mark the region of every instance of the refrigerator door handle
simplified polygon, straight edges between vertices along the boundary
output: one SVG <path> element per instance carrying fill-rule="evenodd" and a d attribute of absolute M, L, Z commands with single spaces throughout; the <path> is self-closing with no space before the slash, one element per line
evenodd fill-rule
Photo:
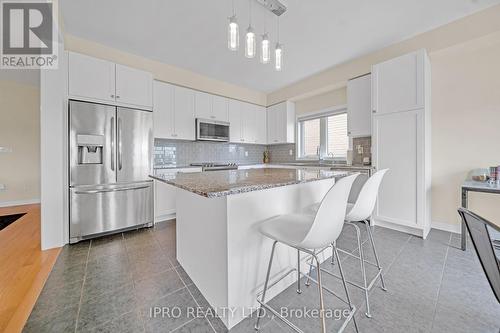
<path fill-rule="evenodd" d="M 128 187 L 121 188 L 107 189 L 90 190 L 76 191 L 73 193 L 77 194 L 94 194 L 99 193 L 112 192 L 125 191 L 134 190 L 145 189 L 150 187 L 150 185 L 142 185 L 144 186 Z"/>
<path fill-rule="evenodd" d="M 115 129 L 115 117 L 111 117 L 111 170 L 114 171 L 115 171 Z"/>
<path fill-rule="evenodd" d="M 119 116 L 118 121 L 118 131 L 117 135 L 118 145 L 118 170 L 121 170 L 122 168 L 122 120 Z"/>

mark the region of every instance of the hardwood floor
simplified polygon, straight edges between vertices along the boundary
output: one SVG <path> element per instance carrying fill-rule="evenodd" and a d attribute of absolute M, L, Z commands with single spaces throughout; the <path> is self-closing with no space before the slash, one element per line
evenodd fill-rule
<path fill-rule="evenodd" d="M 59 248 L 45 251 L 41 251 L 40 242 L 40 205 L 24 205 L 19 206 L 0 208 L 0 216 L 25 212 L 28 213 L 4 229 L 0 231 L 0 332 L 17 332 L 21 331 L 40 293 L 61 249 Z"/>

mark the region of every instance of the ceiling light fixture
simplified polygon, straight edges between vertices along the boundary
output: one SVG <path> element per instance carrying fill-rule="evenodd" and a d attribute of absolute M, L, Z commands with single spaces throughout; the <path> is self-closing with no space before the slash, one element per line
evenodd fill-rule
<path fill-rule="evenodd" d="M 277 24 L 277 42 L 275 45 L 275 71 L 281 71 L 283 66 L 283 48 L 281 43 L 280 45 L 279 18 L 287 9 L 286 6 L 281 2 L 284 0 L 249 0 L 249 24 L 245 36 L 245 57 L 249 58 L 253 58 L 257 55 L 256 35 L 253 27 L 252 26 L 252 1 L 256 1 L 262 5 L 265 9 L 270 11 L 278 17 Z M 232 0 L 232 16 L 229 17 L 228 36 L 228 48 L 233 51 L 238 51 L 239 47 L 239 28 L 236 17 L 234 0 Z M 264 31 L 261 42 L 260 62 L 263 64 L 268 64 L 271 60 L 271 44 L 266 26 L 266 22 L 264 19 Z"/>
<path fill-rule="evenodd" d="M 248 58 L 254 58 L 256 53 L 256 42 L 255 33 L 252 27 L 252 11 L 251 4 L 253 0 L 249 0 L 249 25 L 247 29 L 246 35 L 245 52 L 245 56 Z"/>
<path fill-rule="evenodd" d="M 270 61 L 270 44 L 269 37 L 267 32 L 266 21 L 265 16 L 264 18 L 264 33 L 262 36 L 261 47 L 261 51 L 260 60 L 262 64 L 268 64 Z"/>
<path fill-rule="evenodd" d="M 276 71 L 280 71 L 282 70 L 283 60 L 283 51 L 282 46 L 279 41 L 279 17 L 278 15 L 277 22 L 277 42 L 275 48 L 275 69 Z"/>
<path fill-rule="evenodd" d="M 234 0 L 232 0 L 232 15 L 230 18 L 229 16 L 228 34 L 227 39 L 228 37 L 228 46 L 229 50 L 234 51 L 238 51 L 239 47 L 239 29 L 236 16 L 235 13 Z"/>

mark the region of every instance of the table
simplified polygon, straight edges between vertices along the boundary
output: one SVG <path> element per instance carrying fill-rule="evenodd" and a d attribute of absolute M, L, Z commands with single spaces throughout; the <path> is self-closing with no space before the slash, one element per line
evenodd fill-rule
<path fill-rule="evenodd" d="M 461 204 L 463 208 L 468 208 L 468 192 L 476 192 L 487 193 L 500 194 L 500 184 L 496 182 L 495 183 L 472 181 L 474 180 L 466 180 L 461 187 Z M 461 226 L 461 249 L 465 251 L 466 249 L 466 241 L 467 235 L 465 222 L 462 219 Z"/>

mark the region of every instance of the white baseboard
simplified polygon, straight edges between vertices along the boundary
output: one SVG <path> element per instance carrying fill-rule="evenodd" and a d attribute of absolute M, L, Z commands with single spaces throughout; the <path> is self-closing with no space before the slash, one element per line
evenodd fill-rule
<path fill-rule="evenodd" d="M 34 204 L 38 204 L 40 203 L 40 199 L 29 199 L 27 200 L 8 201 L 6 201 L 0 202 L 0 207 L 6 207 L 23 205 Z"/>
<path fill-rule="evenodd" d="M 457 234 L 460 234 L 461 232 L 461 228 L 460 224 L 452 224 L 440 222 L 434 222 L 436 221 L 432 222 L 431 227 L 434 229 L 445 231 Z"/>
<path fill-rule="evenodd" d="M 154 222 L 156 223 L 169 220 L 174 219 L 176 218 L 176 214 L 175 209 L 171 209 L 173 210 L 169 211 L 165 214 L 160 215 L 156 216 L 155 214 Z"/>

